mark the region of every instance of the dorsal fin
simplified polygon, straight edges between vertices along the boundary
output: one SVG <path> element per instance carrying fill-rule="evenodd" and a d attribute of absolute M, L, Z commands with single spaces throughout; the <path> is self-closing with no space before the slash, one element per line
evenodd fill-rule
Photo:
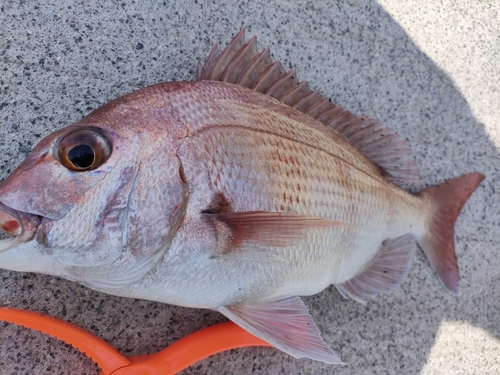
<path fill-rule="evenodd" d="M 402 181 L 418 181 L 418 168 L 411 154 L 411 150 L 404 140 L 391 129 L 367 117 L 354 115 L 333 104 L 329 99 L 322 96 L 318 90 L 311 90 L 306 82 L 299 82 L 295 70 L 286 72 L 279 61 L 273 62 L 268 49 L 258 52 L 256 36 L 245 42 L 245 29 L 243 28 L 221 52 L 215 44 L 204 65 L 199 62 L 196 81 L 208 80 L 219 81 L 237 84 L 254 90 L 275 98 L 321 122 L 329 128 L 341 134 L 373 162 L 381 168 L 382 174 L 391 179 Z"/>

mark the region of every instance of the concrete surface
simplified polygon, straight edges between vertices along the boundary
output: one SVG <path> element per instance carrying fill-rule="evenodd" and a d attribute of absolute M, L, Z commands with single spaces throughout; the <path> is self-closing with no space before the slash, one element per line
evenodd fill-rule
<path fill-rule="evenodd" d="M 397 292 L 364 305 L 342 299 L 333 287 L 305 300 L 326 340 L 347 365 L 336 367 L 307 360 L 296 360 L 272 348 L 248 348 L 217 355 L 186 369 L 182 374 L 500 374 L 500 260 L 497 242 L 500 237 L 499 192 L 500 100 L 500 3 L 469 1 L 362 1 L 243 1 L 231 6 L 227 1 L 55 1 L 33 2 L 0 0 L 0 178 L 4 178 L 20 163 L 40 137 L 77 120 L 90 111 L 120 95 L 157 82 L 192 79 L 197 61 L 204 58 L 216 40 L 224 44 L 244 25 L 288 67 L 297 67 L 300 77 L 349 110 L 377 118 L 406 137 L 420 166 L 422 181 L 411 189 L 416 190 L 472 170 L 484 172 L 487 178 L 463 210 L 456 227 L 456 245 L 462 277 L 462 297 L 447 296 L 419 250 L 408 277 Z M 104 338 L 127 356 L 155 352 L 194 331 L 225 319 L 217 313 L 104 295 L 55 277 L 1 271 L 0 305 L 29 309 L 71 321 Z M 16 326 L 2 323 L 0 327 L 0 374 L 98 374 L 98 368 L 83 355 L 57 340 Z"/>

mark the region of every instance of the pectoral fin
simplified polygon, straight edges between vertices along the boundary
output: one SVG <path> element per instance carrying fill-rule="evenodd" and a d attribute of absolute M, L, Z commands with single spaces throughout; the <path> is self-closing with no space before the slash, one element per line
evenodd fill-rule
<path fill-rule="evenodd" d="M 324 218 L 318 218 L 295 214 L 275 212 L 253 211 L 248 212 L 233 212 L 211 213 L 206 212 L 202 214 L 206 219 L 211 220 L 217 233 L 217 238 L 219 247 L 218 252 L 219 255 L 241 253 L 248 249 L 257 254 L 261 250 L 266 250 L 271 246 L 284 247 L 293 245 L 306 238 L 306 231 L 312 229 L 334 227 L 336 226 L 351 227 L 347 224 Z M 248 257 L 247 253 L 244 257 Z"/>
<path fill-rule="evenodd" d="M 334 352 L 328 347 L 320 336 L 320 332 L 304 304 L 300 298 L 296 296 L 273 301 L 262 302 L 255 304 L 244 304 L 219 308 L 218 310 L 234 322 L 252 334 L 268 342 L 277 348 L 296 358 L 307 358 L 331 364 L 342 364 L 342 362 Z"/>
<path fill-rule="evenodd" d="M 358 275 L 342 284 L 336 286 L 340 293 L 345 297 L 350 297 L 359 302 L 365 303 L 370 299 L 380 294 L 387 294 L 398 288 L 408 273 L 412 255 L 415 248 L 415 240 L 412 235 L 408 234 L 394 239 L 389 239 L 383 242 L 377 254 L 369 265 Z"/>

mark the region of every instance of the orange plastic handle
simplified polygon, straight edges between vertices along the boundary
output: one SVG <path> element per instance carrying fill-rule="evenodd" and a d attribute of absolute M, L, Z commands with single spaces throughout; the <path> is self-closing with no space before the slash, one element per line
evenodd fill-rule
<path fill-rule="evenodd" d="M 34 329 L 59 339 L 71 345 L 87 355 L 102 369 L 101 375 L 172 375 L 209 356 L 227 350 L 248 346 L 272 346 L 268 343 L 257 338 L 231 322 L 219 324 L 194 332 L 161 351 L 154 354 L 127 358 L 123 356 L 114 348 L 103 340 L 73 324 L 51 317 L 32 312 L 15 309 L 0 307 L 0 319 L 26 327 Z"/>
<path fill-rule="evenodd" d="M 227 322 L 208 327 L 193 333 L 183 338 L 157 353 L 150 355 L 131 357 L 132 365 L 117 370 L 111 375 L 169 375 L 174 374 L 207 357 L 228 350 L 248 346 L 271 346 L 270 344 L 250 334 L 232 322 Z"/>

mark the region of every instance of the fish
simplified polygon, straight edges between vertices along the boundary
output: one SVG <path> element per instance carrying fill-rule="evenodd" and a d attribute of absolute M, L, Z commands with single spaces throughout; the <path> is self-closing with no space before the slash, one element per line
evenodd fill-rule
<path fill-rule="evenodd" d="M 161 83 L 141 89 L 107 103 L 79 121 L 44 137 L 15 171 L 0 184 L 0 227 L 10 237 L 0 240 L 0 269 L 55 275 L 108 294 L 218 311 L 242 328 L 296 358 L 307 358 L 331 364 L 343 363 L 321 337 L 321 333 L 300 297 L 316 294 L 333 284 L 343 297 L 365 303 L 379 295 L 390 293 L 399 287 L 407 275 L 418 242 L 446 291 L 454 295 L 460 294 L 460 277 L 454 245 L 454 224 L 468 198 L 486 176 L 474 171 L 413 194 L 396 185 L 418 181 L 418 168 L 407 143 L 395 131 L 368 117 L 352 114 L 297 79 L 296 70 L 286 71 L 279 61 L 273 61 L 268 49 L 259 50 L 255 36 L 247 41 L 243 28 L 222 51 L 215 44 L 204 64 L 199 63 L 195 81 Z"/>

